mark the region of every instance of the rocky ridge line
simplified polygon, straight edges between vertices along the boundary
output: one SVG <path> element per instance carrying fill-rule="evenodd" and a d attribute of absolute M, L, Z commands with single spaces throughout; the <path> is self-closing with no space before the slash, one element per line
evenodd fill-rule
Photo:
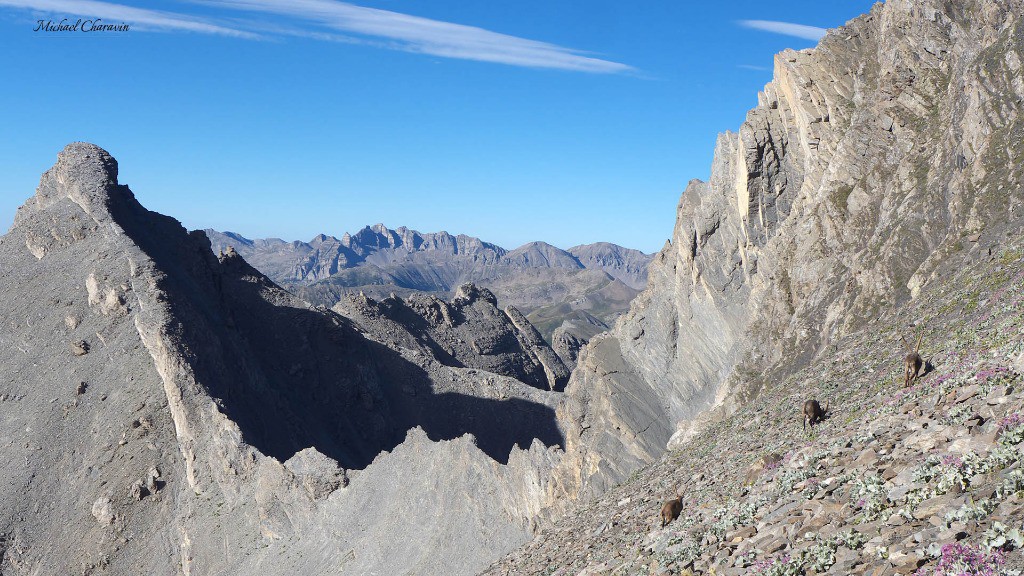
<path fill-rule="evenodd" d="M 381 224 L 365 227 L 355 234 L 345 233 L 341 238 L 320 234 L 308 242 L 286 241 L 274 238 L 252 240 L 235 233 L 205 230 L 215 249 L 224 249 L 230 244 L 252 263 L 277 282 L 292 285 L 310 284 L 327 279 L 346 269 L 366 265 L 400 274 L 401 266 L 420 258 L 441 267 L 445 262 L 456 263 L 464 260 L 471 264 L 450 278 L 450 271 L 445 271 L 428 285 L 420 286 L 420 290 L 454 289 L 460 282 L 475 281 L 503 274 L 503 268 L 563 268 L 571 270 L 591 269 L 604 271 L 634 289 L 642 289 L 646 281 L 646 268 L 652 257 L 639 251 L 604 242 L 575 246 L 564 251 L 544 242 L 531 242 L 512 250 L 462 234 L 454 236 L 446 232 L 422 233 L 403 226 L 393 230 Z"/>

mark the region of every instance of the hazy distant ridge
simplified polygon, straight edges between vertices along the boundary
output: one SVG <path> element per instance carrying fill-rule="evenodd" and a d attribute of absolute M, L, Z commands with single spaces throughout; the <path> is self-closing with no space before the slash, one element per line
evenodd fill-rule
<path fill-rule="evenodd" d="M 653 255 L 605 242 L 576 246 L 565 251 L 544 242 L 532 242 L 512 250 L 466 235 L 452 235 L 447 232 L 423 233 L 403 227 L 392 230 L 381 224 L 365 227 L 354 234 L 345 233 L 341 238 L 320 234 L 307 242 L 295 241 L 289 242 L 276 238 L 250 240 L 236 233 L 205 230 L 215 250 L 223 250 L 230 245 L 257 268 L 282 284 L 307 285 L 328 279 L 346 270 L 362 267 L 369 267 L 364 273 L 346 276 L 342 283 L 347 286 L 363 284 L 390 284 L 423 291 L 449 291 L 462 282 L 503 276 L 506 271 L 536 268 L 561 268 L 569 270 L 599 269 L 634 289 L 641 289 L 646 285 L 647 267 Z"/>

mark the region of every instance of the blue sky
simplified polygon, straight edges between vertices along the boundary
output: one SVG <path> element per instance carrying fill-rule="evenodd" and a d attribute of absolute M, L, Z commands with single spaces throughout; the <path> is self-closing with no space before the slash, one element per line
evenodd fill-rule
<path fill-rule="evenodd" d="M 188 1 L 0 0 L 0 51 L 5 81 L 0 96 L 0 225 L 4 231 L 65 143 L 83 139 L 105 147 L 120 161 L 120 178 L 148 208 L 173 216 L 190 229 L 211 227 L 249 236 L 307 240 L 319 232 L 337 235 L 374 223 L 474 235 L 509 248 L 540 239 L 564 248 L 601 240 L 654 252 L 671 236 L 677 201 L 688 179 L 708 177 L 715 134 L 737 128 L 771 74 L 772 56 L 781 49 L 812 47 L 820 29 L 839 25 L 871 8 L 868 0 L 689 3 L 672 0 L 634 3 L 600 0 L 433 1 L 379 0 L 350 3 L 331 0 L 194 0 Z M 38 21 L 82 18 L 129 24 L 128 32 L 34 32 Z"/>

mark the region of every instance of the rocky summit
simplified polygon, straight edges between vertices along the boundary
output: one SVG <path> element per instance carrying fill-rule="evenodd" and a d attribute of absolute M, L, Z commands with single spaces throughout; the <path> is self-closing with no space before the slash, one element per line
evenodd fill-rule
<path fill-rule="evenodd" d="M 605 247 L 559 253 L 538 242 L 507 253 L 468 238 L 373 229 L 340 239 L 318 237 L 317 282 L 288 291 L 259 269 L 284 271 L 313 252 L 296 243 L 258 267 L 246 260 L 282 247 L 274 241 L 212 245 L 210 236 L 143 208 L 119 178 L 115 159 L 94 144 L 74 143 L 64 149 L 0 241 L 0 451 L 0 572 L 6 574 L 677 574 L 1013 575 L 1024 571 L 1024 482 L 1020 465 L 1024 449 L 1024 75 L 1024 4 L 1019 0 L 890 0 L 824 36 L 817 48 L 778 54 L 773 77 L 738 130 L 718 137 L 709 182 L 692 181 L 682 195 L 672 238 L 649 264 L 646 286 L 606 333 L 581 334 L 577 327 L 602 321 L 595 304 L 614 305 L 631 285 L 607 270 L 636 275 L 643 259 Z M 360 293 L 330 279 L 360 258 L 397 279 L 396 253 L 474 251 L 481 261 L 502 260 L 540 278 L 573 262 L 616 288 L 571 313 L 526 309 L 501 294 L 574 293 L 569 283 L 508 280 L 504 287 L 445 276 L 447 294 Z"/>

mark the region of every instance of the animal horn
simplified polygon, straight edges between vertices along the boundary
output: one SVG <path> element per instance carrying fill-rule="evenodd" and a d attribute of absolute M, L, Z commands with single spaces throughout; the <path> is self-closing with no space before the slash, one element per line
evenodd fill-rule
<path fill-rule="evenodd" d="M 914 352 L 917 353 L 919 352 L 920 345 L 923 338 L 923 333 L 921 333 L 917 342 Z"/>

